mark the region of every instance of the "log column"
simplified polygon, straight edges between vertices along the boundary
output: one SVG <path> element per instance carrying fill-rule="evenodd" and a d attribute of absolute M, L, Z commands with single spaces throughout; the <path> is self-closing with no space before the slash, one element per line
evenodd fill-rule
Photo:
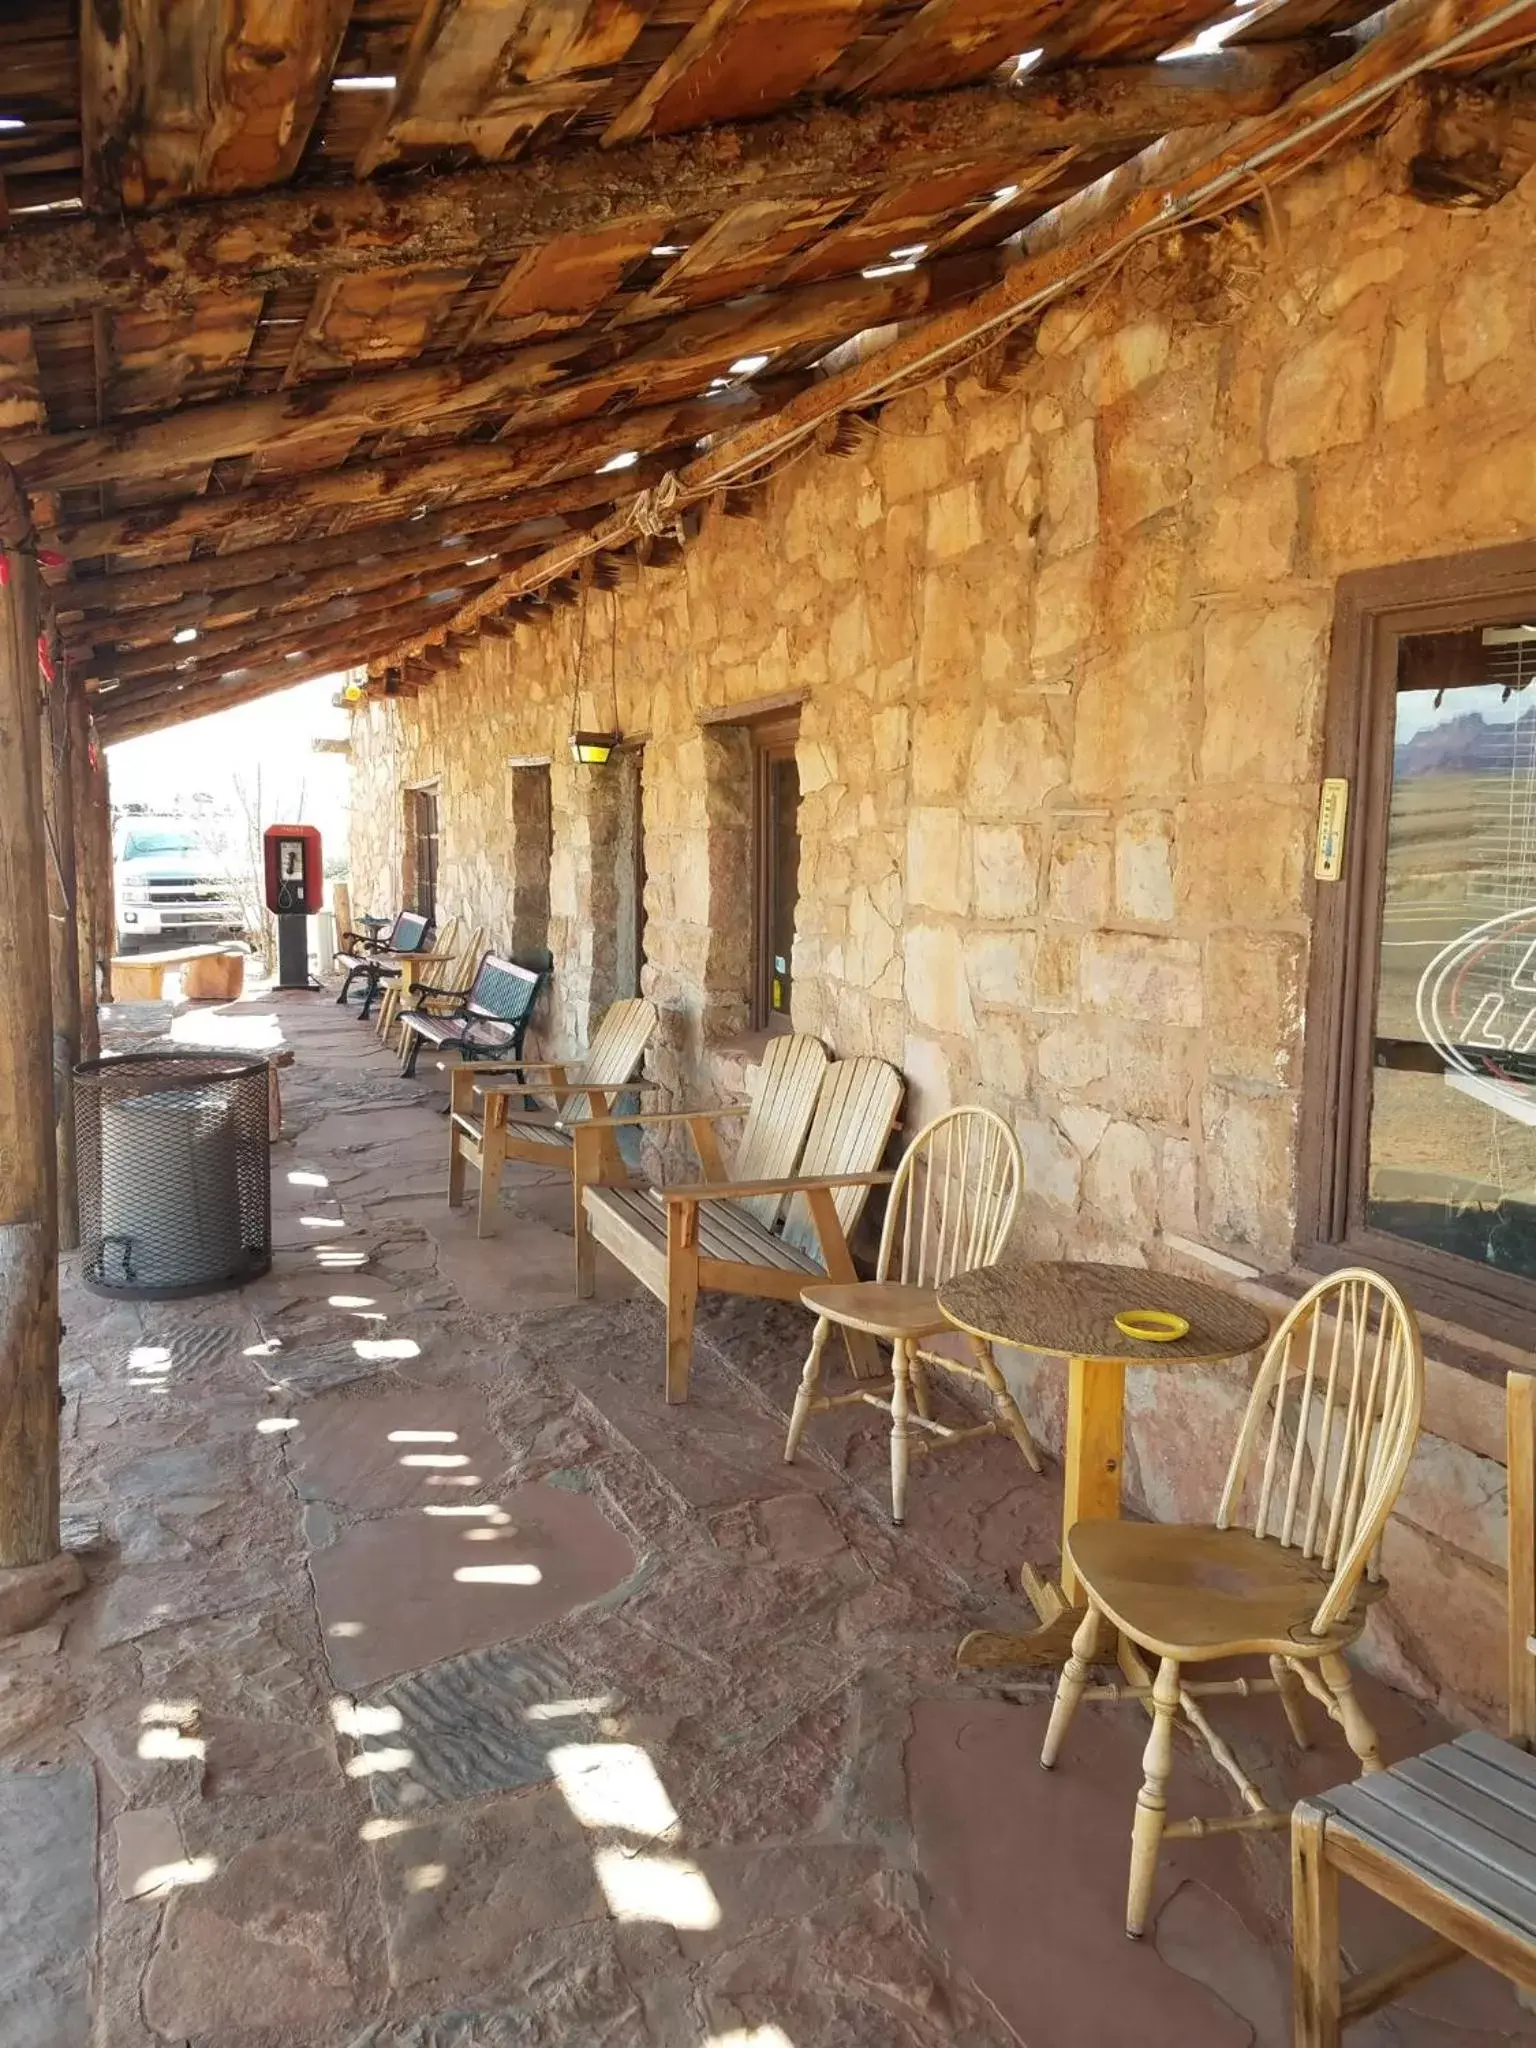
<path fill-rule="evenodd" d="M 48 912 L 48 949 L 52 1019 L 51 1052 L 59 1249 L 72 1252 L 79 1244 L 78 1199 L 73 1102 L 73 1069 L 80 1057 L 81 1013 L 75 834 L 74 772 L 70 707 L 62 678 L 48 687 L 44 699 L 41 744 Z"/>
<path fill-rule="evenodd" d="M 72 838 L 75 858 L 77 963 L 80 1011 L 80 1058 L 94 1060 L 100 1053 L 99 1003 L 102 876 L 99 835 L 95 817 L 97 794 L 93 757 L 95 749 L 85 692 L 78 682 L 72 682 L 67 696 L 72 774 Z"/>
<path fill-rule="evenodd" d="M 57 1249 L 51 1067 L 52 1024 L 49 983 L 38 967 L 48 955 L 48 899 L 42 800 L 35 561 L 4 546 L 21 535 L 5 517 L 9 474 L 0 469 L 0 560 L 7 578 L 0 587 L 0 1567 L 46 1565 L 59 1554 L 59 1512 Z"/>

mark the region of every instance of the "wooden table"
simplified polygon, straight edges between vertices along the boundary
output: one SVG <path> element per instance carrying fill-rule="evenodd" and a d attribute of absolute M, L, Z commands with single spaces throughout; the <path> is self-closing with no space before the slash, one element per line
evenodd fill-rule
<path fill-rule="evenodd" d="M 939 1287 L 938 1302 L 947 1319 L 970 1334 L 1021 1350 L 1065 1356 L 1069 1360 L 1062 1530 L 1063 1568 L 1059 1584 L 1026 1564 L 1020 1578 L 1039 1615 L 1040 1627 L 1023 1634 L 977 1631 L 966 1637 L 956 1655 L 963 1666 L 1063 1662 L 1083 1611 L 1065 1551 L 1065 1535 L 1077 1521 L 1119 1517 L 1124 1425 L 1124 1378 L 1127 1365 L 1162 1368 L 1222 1361 L 1257 1349 L 1269 1336 L 1269 1319 L 1257 1308 L 1213 1287 L 1145 1269 L 1093 1263 L 1009 1263 L 965 1272 Z M 1118 1330 L 1114 1316 L 1124 1311 L 1149 1308 L 1172 1311 L 1189 1321 L 1188 1334 L 1166 1343 L 1131 1339 Z"/>

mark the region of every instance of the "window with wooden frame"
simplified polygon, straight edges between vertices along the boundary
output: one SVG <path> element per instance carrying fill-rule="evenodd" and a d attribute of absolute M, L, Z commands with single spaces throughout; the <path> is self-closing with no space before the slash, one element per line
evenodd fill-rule
<path fill-rule="evenodd" d="M 411 910 L 435 925 L 437 916 L 437 885 L 439 846 L 438 801 L 436 788 L 417 788 L 406 791 L 409 879 L 405 894 L 409 897 Z"/>
<path fill-rule="evenodd" d="M 800 790 L 795 754 L 799 720 L 798 711 L 760 720 L 749 728 L 753 761 L 754 873 L 753 1022 L 756 1029 L 791 1030 L 792 956 L 798 895 L 799 855 L 798 812 Z"/>
<path fill-rule="evenodd" d="M 1421 1309 L 1524 1343 L 1536 1305 L 1536 688 L 1536 547 L 1522 546 L 1355 575 L 1341 581 L 1334 636 L 1325 772 L 1348 787 L 1339 879 L 1329 880 L 1321 820 L 1300 1197 L 1301 1249 L 1309 1264 L 1369 1263 L 1403 1283 Z"/>

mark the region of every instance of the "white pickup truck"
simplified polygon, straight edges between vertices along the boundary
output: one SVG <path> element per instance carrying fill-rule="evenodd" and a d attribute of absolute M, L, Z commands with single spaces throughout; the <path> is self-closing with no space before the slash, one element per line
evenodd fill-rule
<path fill-rule="evenodd" d="M 245 937 L 247 919 L 238 891 L 223 861 L 215 857 L 195 827 L 183 821 L 138 815 L 120 820 L 115 832 L 114 875 L 118 951 L 122 954 Z"/>

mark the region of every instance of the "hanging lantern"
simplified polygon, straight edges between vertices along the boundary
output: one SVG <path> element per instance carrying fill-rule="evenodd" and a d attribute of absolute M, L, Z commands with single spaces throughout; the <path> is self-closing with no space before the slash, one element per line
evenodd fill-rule
<path fill-rule="evenodd" d="M 605 765 L 621 742 L 618 733 L 600 733 L 574 730 L 569 736 L 569 744 L 573 761 L 579 765 Z"/>
<path fill-rule="evenodd" d="M 620 735 L 617 731 L 603 732 L 576 729 L 584 678 L 587 630 L 587 616 L 591 564 L 584 563 L 581 572 L 581 590 L 577 656 L 573 680 L 571 713 L 572 725 L 568 741 L 573 762 L 578 765 L 605 766 L 620 744 Z M 616 681 L 615 679 L 614 716 L 617 725 Z"/>

